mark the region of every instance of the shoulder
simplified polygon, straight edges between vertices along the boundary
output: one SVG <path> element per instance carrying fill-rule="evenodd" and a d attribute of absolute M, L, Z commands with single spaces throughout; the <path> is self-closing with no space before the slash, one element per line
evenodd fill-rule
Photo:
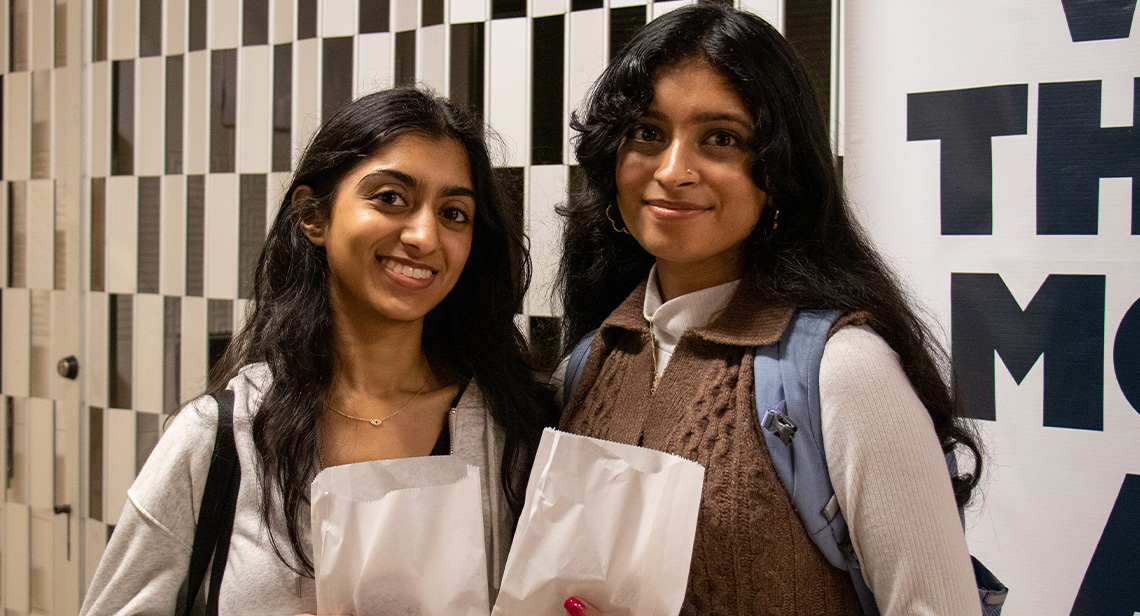
<path fill-rule="evenodd" d="M 260 362 L 244 366 L 235 377 L 230 380 L 226 388 L 234 392 L 234 421 L 249 420 L 260 405 L 261 401 L 271 385 L 273 380 L 272 374 L 267 364 Z"/>
<path fill-rule="evenodd" d="M 823 432 L 828 455 L 841 450 L 844 443 L 854 447 L 885 439 L 894 447 L 932 439 L 937 444 L 931 419 L 906 375 L 898 355 L 883 338 L 868 327 L 860 325 L 843 327 L 835 331 L 825 346 L 819 372 L 819 394 Z"/>
<path fill-rule="evenodd" d="M 185 404 L 170 421 L 129 491 L 130 497 L 143 514 L 162 518 L 173 509 L 185 506 L 191 509 L 179 513 L 182 517 L 189 513 L 189 520 L 193 520 L 195 495 L 200 494 L 209 470 L 218 425 L 218 404 L 212 396 L 202 395 Z M 271 380 L 268 368 L 263 363 L 246 366 L 226 387 L 234 392 L 234 410 L 235 436 L 238 440 L 239 453 L 244 453 L 243 445 L 248 438 L 249 422 Z"/>
<path fill-rule="evenodd" d="M 820 368 L 821 389 L 826 378 L 832 381 L 856 378 L 894 378 L 900 376 L 906 378 L 898 355 L 880 335 L 866 325 L 847 325 L 834 330 L 825 345 Z"/>

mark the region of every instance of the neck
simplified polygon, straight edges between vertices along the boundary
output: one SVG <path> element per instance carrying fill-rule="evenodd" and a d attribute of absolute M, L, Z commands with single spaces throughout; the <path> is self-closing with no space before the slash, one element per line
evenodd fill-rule
<path fill-rule="evenodd" d="M 425 382 L 432 379 L 431 371 L 422 348 L 423 319 L 410 322 L 390 322 L 361 324 L 334 315 L 334 335 L 336 359 L 331 398 L 343 397 L 383 399 L 419 390 Z"/>
<path fill-rule="evenodd" d="M 662 301 L 668 301 L 680 296 L 727 283 L 740 278 L 741 273 L 738 261 L 727 266 L 723 261 L 713 263 L 704 262 L 692 263 L 683 263 L 665 262 L 659 259 L 656 262 L 657 282 Z"/>

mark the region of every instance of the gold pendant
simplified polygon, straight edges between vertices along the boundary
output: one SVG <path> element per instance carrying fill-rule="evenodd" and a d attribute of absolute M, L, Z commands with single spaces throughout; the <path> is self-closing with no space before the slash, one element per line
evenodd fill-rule
<path fill-rule="evenodd" d="M 384 419 L 375 418 L 370 420 L 371 425 L 378 427 L 382 426 L 383 420 Z"/>

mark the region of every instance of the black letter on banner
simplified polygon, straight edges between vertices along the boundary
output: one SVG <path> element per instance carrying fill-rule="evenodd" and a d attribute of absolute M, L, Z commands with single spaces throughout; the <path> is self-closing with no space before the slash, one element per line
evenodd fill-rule
<path fill-rule="evenodd" d="M 1131 616 L 1140 610 L 1140 543 L 1140 475 L 1127 474 L 1125 478 L 1081 585 L 1071 611 L 1071 616 Z"/>
<path fill-rule="evenodd" d="M 1134 409 L 1140 412 L 1140 300 L 1137 300 L 1127 312 L 1121 322 L 1114 342 L 1113 359 L 1116 375 L 1119 386 L 1127 400 Z"/>
<path fill-rule="evenodd" d="M 907 141 L 941 139 L 940 194 L 942 235 L 990 235 L 992 231 L 992 183 L 993 179 L 991 137 L 1027 134 L 1028 86 L 1024 84 L 908 94 Z"/>
<path fill-rule="evenodd" d="M 1061 0 L 1073 42 L 1128 38 L 1136 5 L 1136 0 Z"/>
<path fill-rule="evenodd" d="M 1044 354 L 1044 380 L 1043 413 L 1045 426 L 1093 430 L 1103 430 L 1105 275 L 1049 275 L 1023 312 L 998 274 L 953 273 L 951 284 L 951 331 L 952 363 L 966 404 L 965 415 L 979 419 L 996 420 L 994 350 L 998 353 L 1016 382 L 1020 384 L 1038 359 Z"/>
<path fill-rule="evenodd" d="M 1037 176 L 1037 234 L 1042 235 L 1096 235 L 1098 231 L 1099 180 L 1103 177 L 1132 177 L 1132 234 L 1140 236 L 1140 118 L 1140 78 L 1134 79 L 1134 118 L 1132 127 L 1101 128 L 1101 82 L 1095 81 L 1039 84 Z"/>

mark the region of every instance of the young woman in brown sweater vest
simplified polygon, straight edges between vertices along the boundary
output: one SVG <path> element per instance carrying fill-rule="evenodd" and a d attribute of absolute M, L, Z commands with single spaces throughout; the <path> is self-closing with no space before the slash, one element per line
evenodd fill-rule
<path fill-rule="evenodd" d="M 831 331 L 819 373 L 821 420 L 829 471 L 867 582 L 883 614 L 979 614 L 978 598 L 956 505 L 968 500 L 981 470 L 980 448 L 968 428 L 957 421 L 957 398 L 941 372 L 944 356 L 861 231 L 846 206 L 824 116 L 801 60 L 782 36 L 757 16 L 720 5 L 700 4 L 677 9 L 649 23 L 610 63 L 572 123 L 582 180 L 570 188 L 560 276 L 565 342 L 571 346 L 595 328 L 591 351 L 562 417 L 561 427 L 572 432 L 672 452 L 705 465 L 706 479 L 683 614 L 858 615 L 861 611 L 849 574 L 830 565 L 805 530 L 775 470 L 759 428 L 754 399 L 753 349 L 779 339 L 797 309 L 830 309 L 846 313 Z M 942 453 L 958 449 L 969 472 L 949 477 Z M 580 613 L 580 605 L 568 600 L 567 612 Z"/>

